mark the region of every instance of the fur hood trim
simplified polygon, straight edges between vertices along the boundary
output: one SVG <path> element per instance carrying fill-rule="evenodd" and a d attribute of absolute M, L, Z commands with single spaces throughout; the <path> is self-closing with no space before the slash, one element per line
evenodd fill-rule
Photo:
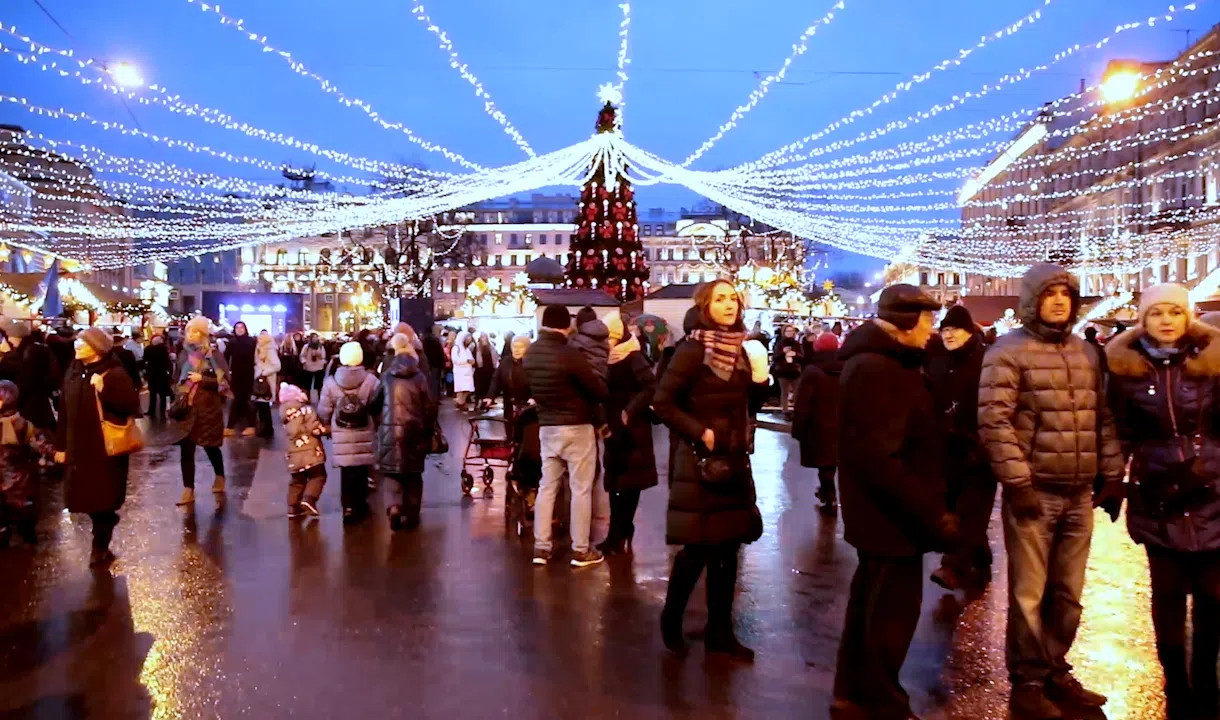
<path fill-rule="evenodd" d="M 1187 330 L 1187 338 L 1192 342 L 1183 365 L 1185 375 L 1203 377 L 1220 375 L 1220 331 L 1200 322 L 1193 322 Z M 1128 377 L 1142 377 L 1152 372 L 1153 366 L 1137 344 L 1138 339 L 1147 333 L 1141 328 L 1134 328 L 1120 334 L 1106 344 L 1105 351 L 1109 370 L 1116 375 Z"/>

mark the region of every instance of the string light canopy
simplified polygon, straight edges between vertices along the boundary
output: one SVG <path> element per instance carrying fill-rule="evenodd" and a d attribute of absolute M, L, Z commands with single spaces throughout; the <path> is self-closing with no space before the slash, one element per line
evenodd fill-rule
<path fill-rule="evenodd" d="M 1200 225 L 1220 221 L 1216 188 L 1220 172 L 1205 146 L 1216 141 L 1217 118 L 1190 112 L 1220 101 L 1215 52 L 1201 49 L 1154 72 L 1112 73 L 1101 83 L 1046 105 L 1012 110 L 920 138 L 893 143 L 889 137 L 1020 83 L 1071 57 L 1104 49 L 1116 35 L 1171 22 L 1197 8 L 1193 2 L 1124 23 L 1094 42 L 1071 45 L 1040 62 L 853 136 L 827 142 L 825 137 L 867 118 L 940 72 L 961 66 L 980 49 L 1033 27 L 1055 0 L 1041 0 L 1031 11 L 815 132 L 744 165 L 712 172 L 690 168 L 764 99 L 813 39 L 846 5 L 840 0 L 803 32 L 777 72 L 767 75 L 715 134 L 679 164 L 632 145 L 623 135 L 622 116 L 630 59 L 631 4 L 621 1 L 615 76 L 598 90 L 606 120 L 592 137 L 553 152 L 537 153 L 504 114 L 469 64 L 458 55 L 450 35 L 414 0 L 411 11 L 504 132 L 528 157 L 520 163 L 486 168 L 381 116 L 369 102 L 350 95 L 212 3 L 186 0 L 313 82 L 327 94 L 463 169 L 456 173 L 431 171 L 354 155 L 248 123 L 145 80 L 137 67 L 76 56 L 0 24 L 2 55 L 58 78 L 166 110 L 350 168 L 344 175 L 318 170 L 315 178 L 369 189 L 353 196 L 196 171 L 184 165 L 122 156 L 93 146 L 35 132 L 0 146 L 0 171 L 37 176 L 27 195 L 0 200 L 0 231 L 32 249 L 65 254 L 99 270 L 218 251 L 417 221 L 494 198 L 562 185 L 582 188 L 582 217 L 591 209 L 590 232 L 633 247 L 640 243 L 633 202 L 600 196 L 655 184 L 681 184 L 742 215 L 795 236 L 856 252 L 966 271 L 1013 274 L 1046 257 L 1070 256 L 1095 271 L 1132 272 L 1215 243 Z M 2 93 L 0 103 L 58 124 L 76 123 L 245 167 L 280 172 L 283 164 L 155 133 Z M 647 270 L 626 248 L 617 287 L 630 295 Z M 1013 152 L 1013 134 L 1041 128 L 1029 151 Z M 1152 196 L 1171 182 L 1192 183 L 1169 203 Z M 617 245 L 593 250 L 620 265 Z M 1055 152 L 1034 151 L 1038 143 L 1058 146 Z M 608 282 L 599 270 L 584 281 Z M 996 152 L 1013 155 L 997 166 Z M 1107 208 L 1103 218 L 1088 202 Z"/>

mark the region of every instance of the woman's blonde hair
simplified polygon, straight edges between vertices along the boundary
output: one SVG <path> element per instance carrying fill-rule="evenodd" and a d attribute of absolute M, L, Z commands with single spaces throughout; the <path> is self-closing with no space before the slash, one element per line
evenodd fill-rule
<path fill-rule="evenodd" d="M 391 339 L 389 344 L 395 356 L 403 354 L 409 355 L 412 357 L 418 358 L 413 342 L 406 334 L 400 333 L 396 333 Z"/>

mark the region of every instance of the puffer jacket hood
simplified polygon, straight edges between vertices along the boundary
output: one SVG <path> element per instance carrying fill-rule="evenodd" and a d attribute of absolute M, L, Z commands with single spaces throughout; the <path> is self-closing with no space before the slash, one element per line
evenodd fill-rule
<path fill-rule="evenodd" d="M 1072 306 L 1070 316 L 1067 324 L 1069 328 L 1077 319 L 1081 304 L 1079 280 L 1059 265 L 1048 263 L 1041 263 L 1030 267 L 1022 278 L 1018 311 L 1017 315 L 1023 326 L 1040 337 L 1049 341 L 1061 342 L 1069 330 L 1049 327 L 1039 319 L 1039 303 L 1041 295 L 1049 288 L 1058 284 L 1067 285 L 1072 296 Z"/>
<path fill-rule="evenodd" d="M 877 321 L 868 322 L 849 334 L 838 354 L 838 359 L 845 363 L 855 356 L 870 353 L 881 354 L 896 360 L 905 367 L 918 367 L 922 365 L 925 353 L 922 349 L 911 347 L 903 344 L 889 334 Z"/>
<path fill-rule="evenodd" d="M 609 337 L 609 330 L 605 323 L 599 319 L 594 319 L 581 324 L 578 328 L 579 333 L 595 340 L 608 341 Z"/>
<path fill-rule="evenodd" d="M 407 378 L 411 378 L 419 372 L 419 363 L 417 359 L 409 355 L 404 354 L 395 356 L 388 369 L 388 373 L 396 377 Z"/>
<path fill-rule="evenodd" d="M 348 392 L 359 388 L 369 374 L 369 371 L 361 365 L 355 366 L 342 366 L 337 369 L 334 374 L 334 378 L 337 385 Z"/>
<path fill-rule="evenodd" d="M 1220 375 L 1220 330 L 1201 322 L 1194 322 L 1188 329 L 1185 339 L 1188 344 L 1183 363 L 1183 372 L 1188 376 L 1203 377 Z M 1143 377 L 1153 372 L 1153 367 L 1140 346 L 1139 340 L 1147 333 L 1141 328 L 1134 328 L 1114 338 L 1104 347 L 1110 371 L 1116 375 L 1127 377 Z"/>

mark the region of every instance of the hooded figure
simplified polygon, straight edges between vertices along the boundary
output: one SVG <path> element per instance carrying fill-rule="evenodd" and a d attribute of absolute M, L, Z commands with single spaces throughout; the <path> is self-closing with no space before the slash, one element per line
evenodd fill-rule
<path fill-rule="evenodd" d="M 463 407 L 469 394 L 475 392 L 475 368 L 474 343 L 470 333 L 464 331 L 459 333 L 451 352 L 451 361 L 453 366 L 454 384 L 454 391 L 458 398 L 458 405 Z"/>
<path fill-rule="evenodd" d="M 342 346 L 339 355 L 341 366 L 325 381 L 318 407 L 318 416 L 322 423 L 330 427 L 333 440 L 332 464 L 340 468 L 342 502 L 345 521 L 352 522 L 367 514 L 367 498 L 369 469 L 376 463 L 376 428 L 370 408 L 378 387 L 378 378 L 364 366 L 363 348 L 360 342 L 349 342 Z"/>
<path fill-rule="evenodd" d="M 1081 599 L 1093 527 L 1094 487 L 1120 488 L 1125 467 L 1110 411 L 1101 394 L 1102 380 L 1096 349 L 1071 332 L 1081 304 L 1077 277 L 1056 265 L 1042 264 L 1031 267 L 1023 277 L 1018 315 L 1023 325 L 1003 336 L 986 351 L 980 379 L 978 419 L 980 437 L 995 475 L 1004 489 L 1002 516 L 1009 568 L 1008 667 L 1013 687 L 1009 708 L 1014 716 L 1051 717 L 1061 714 L 1061 706 L 1101 706 L 1106 698 L 1083 688 L 1073 676 L 1066 658 L 1081 619 Z M 1111 502 L 1107 492 L 1097 498 L 1098 504 Z"/>
<path fill-rule="evenodd" d="M 419 362 L 409 350 L 395 355 L 394 359 L 382 377 L 371 405 L 372 413 L 379 417 L 377 436 L 377 463 L 382 473 L 391 480 L 391 505 L 386 509 L 392 529 L 413 528 L 419 524 L 422 493 L 422 474 L 437 420 L 437 402 L 430 392 L 426 378 L 419 370 Z"/>

